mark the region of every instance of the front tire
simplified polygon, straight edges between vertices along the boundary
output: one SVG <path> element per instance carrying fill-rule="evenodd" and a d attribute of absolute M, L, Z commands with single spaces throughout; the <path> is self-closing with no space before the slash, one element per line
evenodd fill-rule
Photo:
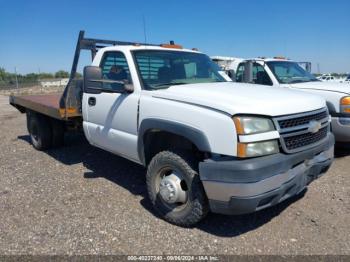
<path fill-rule="evenodd" d="M 198 163 L 192 156 L 183 152 L 162 151 L 153 157 L 149 165 L 146 178 L 148 194 L 151 201 L 156 211 L 167 221 L 174 224 L 187 227 L 192 226 L 204 218 L 208 212 L 208 201 L 198 174 L 196 170 Z"/>

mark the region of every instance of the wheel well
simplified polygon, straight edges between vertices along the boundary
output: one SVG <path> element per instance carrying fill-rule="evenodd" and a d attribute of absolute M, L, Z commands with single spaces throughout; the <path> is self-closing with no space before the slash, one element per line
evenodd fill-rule
<path fill-rule="evenodd" d="M 336 113 L 336 111 L 335 107 L 331 102 L 327 101 L 326 104 L 330 115 L 333 115 L 331 114 Z"/>
<path fill-rule="evenodd" d="M 162 151 L 172 149 L 183 150 L 192 152 L 197 159 L 200 160 L 204 159 L 205 153 L 200 151 L 195 144 L 188 139 L 182 136 L 166 131 L 158 130 L 154 129 L 146 132 L 143 137 L 144 153 L 146 167 L 149 164 L 154 155 Z"/>

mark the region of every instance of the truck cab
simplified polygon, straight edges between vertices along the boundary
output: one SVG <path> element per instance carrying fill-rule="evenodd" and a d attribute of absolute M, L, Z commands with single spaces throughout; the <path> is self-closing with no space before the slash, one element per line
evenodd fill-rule
<path fill-rule="evenodd" d="M 332 131 L 335 135 L 336 141 L 341 142 L 350 142 L 350 86 L 345 83 L 340 83 L 333 81 L 321 81 L 314 76 L 299 65 L 299 63 L 282 57 L 277 57 L 273 58 L 236 59 L 228 65 L 231 71 L 226 71 L 232 75 L 235 82 L 246 82 L 268 86 L 287 88 L 291 88 L 311 93 L 322 96 L 326 100 L 328 109 L 332 118 Z"/>
<path fill-rule="evenodd" d="M 60 99 L 44 96 L 10 96 L 10 103 L 23 113 L 27 113 L 28 129 L 34 148 L 44 150 L 57 145 L 57 139 L 62 133 L 57 131 L 57 125 L 65 133 L 73 126 L 82 128 L 89 143 L 146 167 L 146 183 L 149 199 L 155 210 L 166 220 L 180 226 L 192 226 L 205 217 L 209 211 L 226 214 L 246 214 L 270 207 L 302 192 L 309 184 L 327 171 L 333 160 L 334 138 L 330 131 L 328 110 L 324 99 L 318 96 L 289 89 L 278 89 L 262 85 L 235 83 L 206 55 L 196 50 L 186 49 L 173 43 L 156 45 L 114 41 L 86 39 L 80 36 L 77 45 L 77 50 L 84 46 L 93 50 L 93 63 L 85 67 L 82 81 L 70 81 Z M 98 42 L 111 45 L 94 49 Z M 286 101 L 294 101 L 287 106 Z"/>

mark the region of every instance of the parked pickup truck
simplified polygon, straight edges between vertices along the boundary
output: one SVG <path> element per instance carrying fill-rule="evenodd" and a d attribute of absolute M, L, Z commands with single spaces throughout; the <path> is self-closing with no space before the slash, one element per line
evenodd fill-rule
<path fill-rule="evenodd" d="M 173 43 L 161 45 L 142 44 L 85 38 L 82 31 L 79 37 L 69 83 L 62 95 L 10 96 L 10 103 L 23 113 L 27 114 L 28 129 L 34 147 L 39 150 L 62 145 L 65 131 L 82 127 L 88 141 L 94 145 L 147 167 L 146 181 L 149 198 L 154 207 L 168 222 L 183 226 L 191 226 L 205 217 L 208 211 L 227 214 L 240 214 L 254 212 L 274 205 L 303 191 L 309 183 L 327 171 L 333 160 L 334 138 L 329 129 L 329 116 L 325 101 L 321 97 L 302 92 L 241 83 L 233 83 L 208 56 L 194 50 L 185 49 Z M 84 68 L 83 81 L 73 79 L 81 49 L 90 49 L 93 59 L 92 65 Z"/>
<path fill-rule="evenodd" d="M 268 86 L 292 88 L 323 96 L 326 100 L 328 109 L 332 119 L 331 127 L 337 142 L 350 142 L 350 87 L 347 83 L 331 82 L 329 81 L 323 82 L 319 80 L 300 66 L 299 63 L 281 57 L 273 58 L 239 59 L 240 58 L 221 57 L 226 61 L 226 71 L 231 77 L 233 81 L 251 83 Z M 215 61 L 219 61 L 219 57 L 214 57 Z"/>

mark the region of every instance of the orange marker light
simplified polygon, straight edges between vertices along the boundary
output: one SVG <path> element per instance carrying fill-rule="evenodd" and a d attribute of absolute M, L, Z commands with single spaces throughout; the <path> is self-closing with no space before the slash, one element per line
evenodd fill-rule
<path fill-rule="evenodd" d="M 350 105 L 350 97 L 344 97 L 340 100 L 340 104 L 343 105 Z"/>
<path fill-rule="evenodd" d="M 233 119 L 236 127 L 237 134 L 241 135 L 245 133 L 244 132 L 242 124 L 239 118 L 237 117 L 236 117 Z"/>
<path fill-rule="evenodd" d="M 246 157 L 246 150 L 247 144 L 238 143 L 237 150 L 237 156 L 240 157 Z"/>
<path fill-rule="evenodd" d="M 181 45 L 175 44 L 161 44 L 161 47 L 167 48 L 182 49 L 183 47 Z"/>

